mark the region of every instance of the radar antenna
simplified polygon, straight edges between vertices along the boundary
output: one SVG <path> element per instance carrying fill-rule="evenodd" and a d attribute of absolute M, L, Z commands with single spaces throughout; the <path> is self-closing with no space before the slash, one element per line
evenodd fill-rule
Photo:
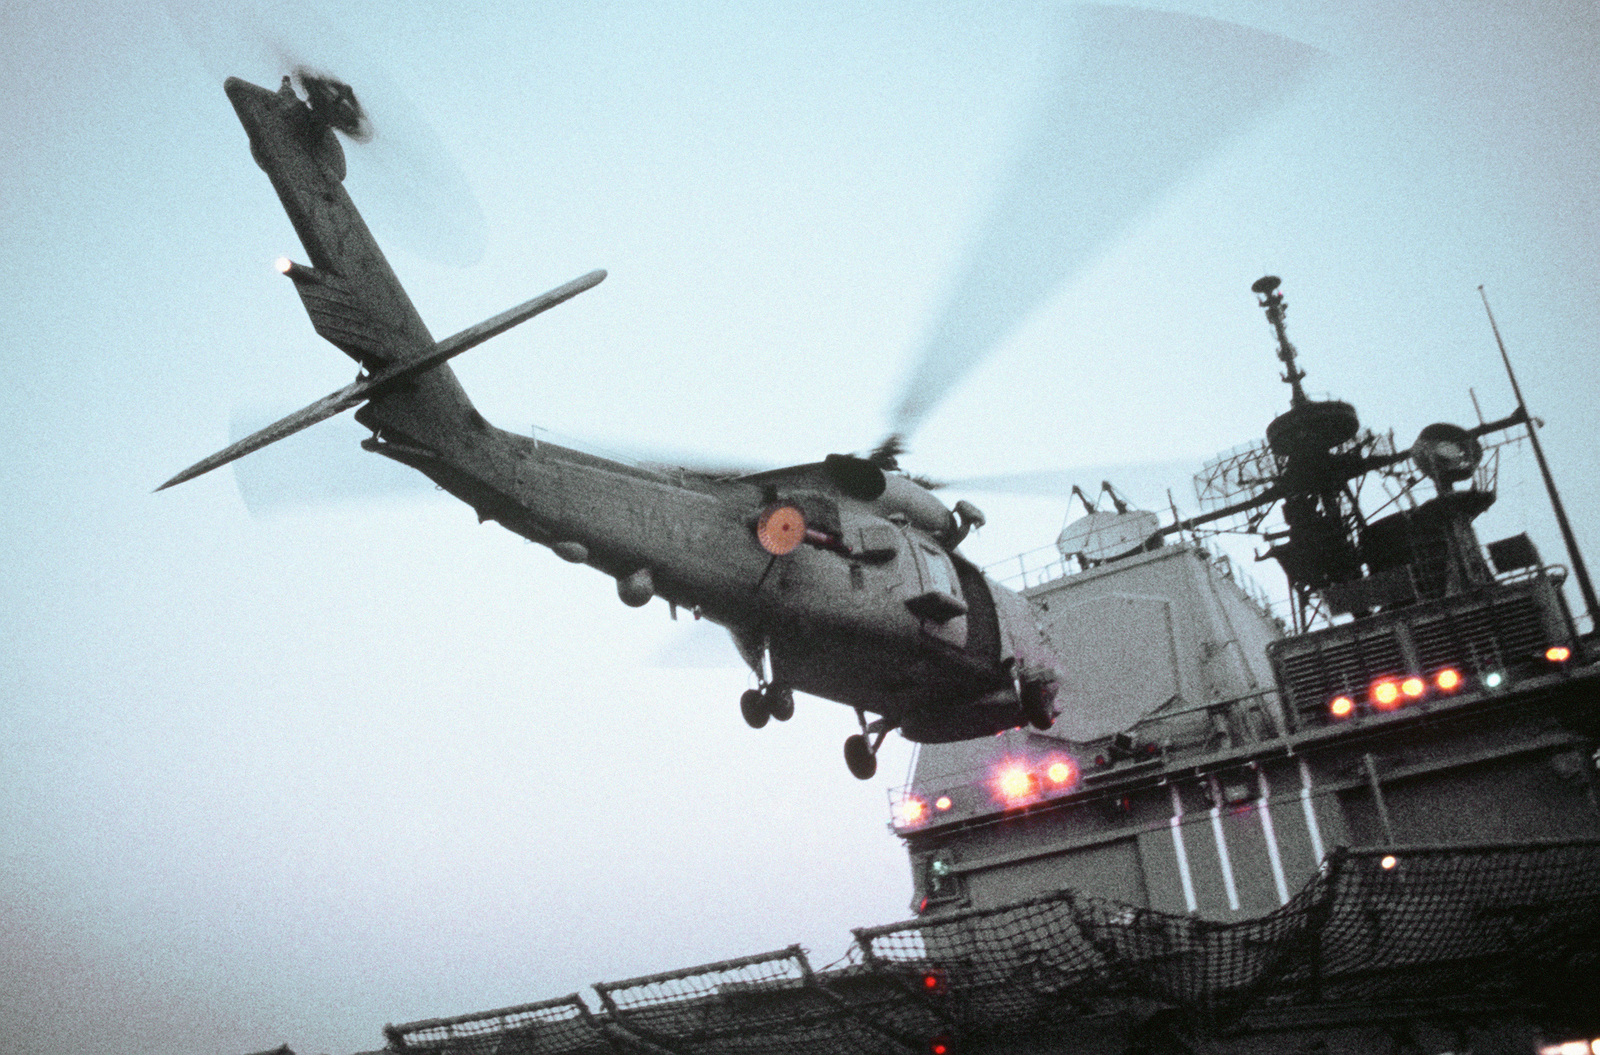
<path fill-rule="evenodd" d="M 1203 514 L 1159 529 L 1163 535 L 1237 517 L 1229 529 L 1257 535 L 1270 545 L 1257 559 L 1276 559 L 1287 577 L 1295 629 L 1308 629 L 1313 620 L 1338 614 L 1363 615 L 1464 590 L 1493 579 L 1472 533 L 1471 521 L 1494 501 L 1493 485 L 1481 477 L 1465 491 L 1454 486 L 1473 478 L 1483 455 L 1479 437 L 1526 421 L 1526 410 L 1468 429 L 1441 423 L 1427 426 L 1410 449 L 1397 451 L 1390 440 L 1362 428 L 1354 406 L 1341 400 L 1308 398 L 1302 384 L 1306 374 L 1287 335 L 1285 303 L 1277 276 L 1267 275 L 1250 286 L 1275 334 L 1283 381 L 1291 387 L 1290 407 L 1267 424 L 1264 438 L 1213 458 L 1194 479 Z M 1385 470 L 1399 485 L 1401 498 L 1424 479 L 1432 480 L 1438 496 L 1370 522 L 1360 503 L 1361 483 L 1368 474 Z M 1418 472 L 1395 473 L 1390 467 L 1409 460 Z M 1265 523 L 1275 507 L 1282 525 Z"/>

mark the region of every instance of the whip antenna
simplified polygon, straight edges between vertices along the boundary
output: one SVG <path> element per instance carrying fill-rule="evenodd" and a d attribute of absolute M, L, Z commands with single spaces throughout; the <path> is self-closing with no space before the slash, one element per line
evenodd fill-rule
<path fill-rule="evenodd" d="M 1574 574 L 1590 618 L 1592 629 L 1600 626 L 1600 606 L 1556 486 L 1538 438 L 1533 418 L 1529 415 L 1502 338 L 1489 305 L 1483 286 L 1479 284 L 1478 289 L 1518 406 L 1518 410 L 1526 425 L 1532 449 L 1550 498 L 1555 516 L 1571 561 Z"/>

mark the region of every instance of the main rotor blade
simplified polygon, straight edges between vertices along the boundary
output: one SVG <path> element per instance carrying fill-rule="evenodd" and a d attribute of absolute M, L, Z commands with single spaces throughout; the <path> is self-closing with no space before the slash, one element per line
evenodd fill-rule
<path fill-rule="evenodd" d="M 1046 469 L 937 481 L 943 490 L 1050 497 L 1068 500 L 1075 485 L 1092 494 L 1098 494 L 1102 481 L 1108 481 L 1120 492 L 1134 500 L 1165 509 L 1165 493 L 1170 489 L 1177 501 L 1191 505 L 1194 501 L 1192 476 L 1200 462 L 1176 460 L 1116 465 L 1082 466 L 1068 468 Z"/>
<path fill-rule="evenodd" d="M 908 436 L 945 396 L 1065 280 L 1083 268 L 1137 217 L 1282 97 L 1324 54 L 1315 48 L 1278 36 L 1211 19 L 1145 10 L 1082 6 L 1070 11 L 1054 73 L 1025 137 L 1025 144 L 972 245 L 946 304 L 929 329 L 890 420 L 894 434 Z"/>

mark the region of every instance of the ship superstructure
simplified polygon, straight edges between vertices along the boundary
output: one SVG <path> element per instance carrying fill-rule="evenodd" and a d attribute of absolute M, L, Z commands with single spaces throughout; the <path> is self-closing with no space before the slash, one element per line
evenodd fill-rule
<path fill-rule="evenodd" d="M 1424 1052 L 1600 1051 L 1600 659 L 1592 591 L 1575 545 L 1563 565 L 1546 561 L 1526 534 L 1481 544 L 1473 521 L 1496 500 L 1492 445 L 1533 433 L 1527 408 L 1475 426 L 1429 425 L 1406 450 L 1363 428 L 1351 403 L 1306 396 L 1274 277 L 1254 286 L 1274 332 L 1292 400 L 1258 441 L 1215 460 L 1197 478 L 1201 514 L 1170 519 L 1133 507 L 1108 482 L 1064 530 L 1055 548 L 988 571 L 1024 591 L 1065 664 L 1055 726 L 920 748 L 909 785 L 891 792 L 892 829 L 906 844 L 915 885 L 909 920 L 859 930 L 845 959 L 818 967 L 797 947 L 595 986 L 595 993 L 386 1029 L 390 1052 L 933 1052 Z M 1287 606 L 1276 609 L 1207 532 L 1220 525 L 1256 534 L 1286 579 Z M 1573 577 L 1585 603 L 1575 613 L 1562 588 Z"/>
<path fill-rule="evenodd" d="M 918 908 L 990 904 L 1066 885 L 1158 909 L 1222 920 L 1250 917 L 1287 903 L 1336 846 L 1444 845 L 1600 836 L 1593 766 L 1591 659 L 1559 585 L 1567 569 L 1546 564 L 1525 534 L 1480 546 L 1472 521 L 1495 501 L 1493 463 L 1484 464 L 1482 441 L 1526 426 L 1526 410 L 1469 429 L 1443 423 L 1427 426 L 1406 451 L 1361 427 L 1353 405 L 1306 397 L 1276 277 L 1254 285 L 1272 325 L 1292 395 L 1289 409 L 1268 423 L 1265 440 L 1219 457 L 1195 479 L 1204 514 L 1165 524 L 1113 495 L 1115 510 L 1089 512 L 1063 530 L 1055 562 L 1014 567 L 1068 665 L 1061 718 L 1049 732 L 1013 731 L 996 740 L 929 747 L 920 752 L 912 784 L 896 796 L 896 824 L 916 862 Z M 1193 532 L 1227 522 L 1262 539 L 1287 579 L 1288 618 L 1275 616 L 1228 557 L 1207 548 Z M 1362 503 L 1363 483 L 1380 501 Z"/>

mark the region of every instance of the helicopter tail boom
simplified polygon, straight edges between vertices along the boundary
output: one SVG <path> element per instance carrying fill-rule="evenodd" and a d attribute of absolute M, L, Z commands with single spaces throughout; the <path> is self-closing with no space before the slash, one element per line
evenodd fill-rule
<path fill-rule="evenodd" d="M 317 333 L 361 363 L 366 373 L 354 382 L 195 464 L 161 485 L 157 491 L 184 482 L 367 401 L 386 403 L 383 419 L 418 439 L 465 424 L 481 428 L 484 424 L 447 365 L 447 360 L 601 282 L 606 272 L 596 270 L 441 341 L 434 341 L 342 184 L 344 169 L 342 151 L 332 132 L 294 92 L 288 77 L 277 93 L 231 77 L 224 87 L 249 137 L 253 158 L 268 176 L 313 265 L 309 267 L 281 258 L 277 268 L 293 281 Z"/>

